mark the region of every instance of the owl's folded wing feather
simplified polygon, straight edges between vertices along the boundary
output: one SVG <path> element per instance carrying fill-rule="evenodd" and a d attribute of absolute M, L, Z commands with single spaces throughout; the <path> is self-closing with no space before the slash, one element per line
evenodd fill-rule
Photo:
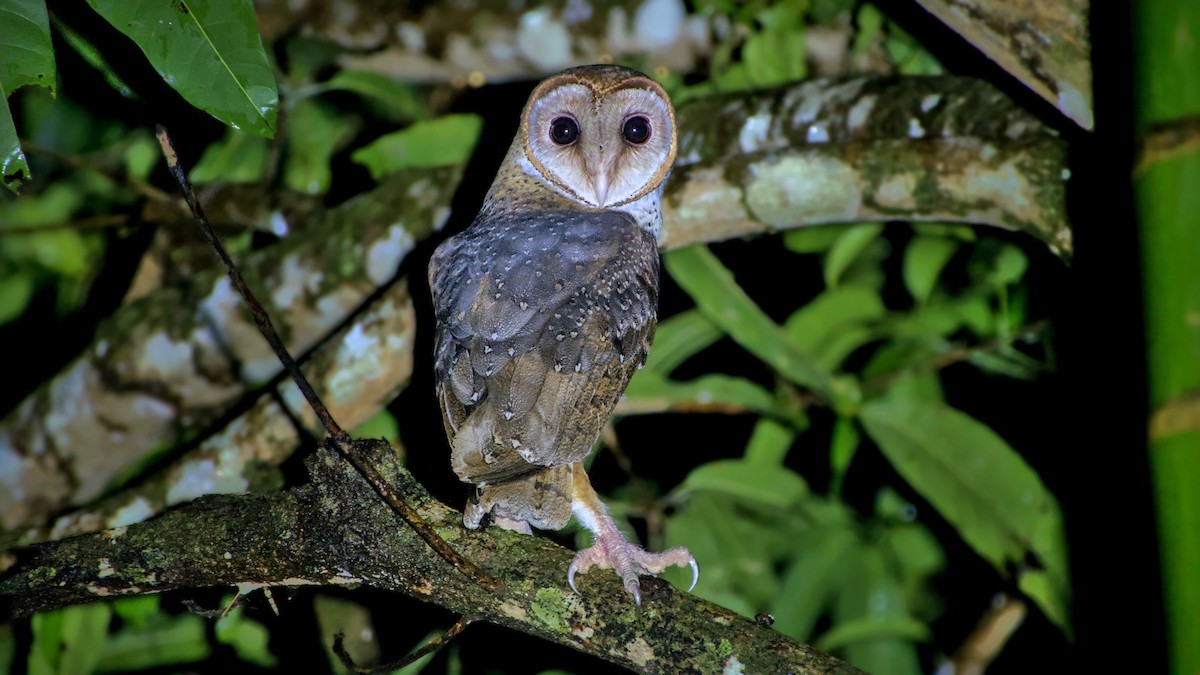
<path fill-rule="evenodd" d="M 657 299 L 658 261 L 655 239 L 620 212 L 565 212 L 479 223 L 441 246 L 434 256 L 430 272 L 438 329 L 435 370 L 444 421 L 453 449 L 453 465 L 460 478 L 480 485 L 493 484 L 584 459 L 652 340 Z"/>

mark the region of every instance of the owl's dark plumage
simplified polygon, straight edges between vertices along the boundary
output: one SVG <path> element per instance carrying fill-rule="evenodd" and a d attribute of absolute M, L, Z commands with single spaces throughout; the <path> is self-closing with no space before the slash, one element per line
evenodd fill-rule
<path fill-rule="evenodd" d="M 578 553 L 567 572 L 573 589 L 575 573 L 595 566 L 615 568 L 628 591 L 640 602 L 638 575 L 659 573 L 668 565 L 697 565 L 685 548 L 650 554 L 624 538 L 591 485 L 582 464 L 636 369 L 644 362 L 654 336 L 659 276 L 657 235 L 661 227 L 661 189 L 676 152 L 675 116 L 663 88 L 642 74 L 617 66 L 589 66 L 565 71 L 536 87 L 523 113 L 521 127 L 475 221 L 465 231 L 437 247 L 429 268 L 436 318 L 435 381 L 456 474 L 478 489 L 464 512 L 464 524 L 478 528 L 486 516 L 510 530 L 559 529 L 574 515 L 596 536 L 595 545 Z"/>
<path fill-rule="evenodd" d="M 495 503 L 491 497 L 513 480 L 534 486 L 546 469 L 584 460 L 636 368 L 644 362 L 655 328 L 659 272 L 656 240 L 627 214 L 613 211 L 506 214 L 481 220 L 437 249 L 430 268 L 438 324 L 435 370 L 446 429 L 453 448 L 453 466 L 459 477 L 483 488 L 469 525 L 494 507 L 498 516 L 527 521 L 542 529 L 560 529 L 569 519 L 571 493 L 546 492 L 562 482 L 543 475 L 540 504 Z"/>

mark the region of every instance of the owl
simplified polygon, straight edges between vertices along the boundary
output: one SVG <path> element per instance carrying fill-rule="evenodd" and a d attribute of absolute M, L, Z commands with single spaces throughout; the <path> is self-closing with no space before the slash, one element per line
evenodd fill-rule
<path fill-rule="evenodd" d="M 473 224 L 435 249 L 429 271 L 436 320 L 435 359 L 436 390 L 457 476 L 476 487 L 464 511 L 464 524 L 473 530 L 486 521 L 529 534 L 532 528 L 559 530 L 574 516 L 594 534 L 594 545 L 577 553 L 567 571 L 568 584 L 575 590 L 575 575 L 594 566 L 614 569 L 640 606 L 639 575 L 660 573 L 670 565 L 692 566 L 694 587 L 699 567 L 685 547 L 652 554 L 625 539 L 589 481 L 583 463 L 634 372 L 644 364 L 654 336 L 658 297 L 662 186 L 675 158 L 677 137 L 673 107 L 661 85 L 639 72 L 612 65 L 590 65 L 566 70 L 537 85 L 523 111 L 519 130 Z"/>

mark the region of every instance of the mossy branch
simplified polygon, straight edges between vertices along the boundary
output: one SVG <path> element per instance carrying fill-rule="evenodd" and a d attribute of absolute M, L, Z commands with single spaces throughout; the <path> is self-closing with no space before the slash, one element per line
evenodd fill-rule
<path fill-rule="evenodd" d="M 572 553 L 544 538 L 520 535 L 495 528 L 479 531 L 464 530 L 460 514 L 431 498 L 396 460 L 389 445 L 381 441 L 356 441 L 388 480 L 419 496 L 416 509 L 454 547 L 504 583 L 491 592 L 456 571 L 395 517 L 355 471 L 330 450 L 320 449 L 308 462 L 312 482 L 281 493 L 207 496 L 144 523 L 20 549 L 0 577 L 0 620 L 101 599 L 182 589 L 233 586 L 241 590 L 278 586 L 333 585 L 395 591 L 578 650 L 639 672 L 716 672 L 741 667 L 744 672 L 857 673 L 846 664 L 764 626 L 656 580 L 643 580 L 644 603 L 639 612 L 613 575 L 599 571 L 580 577 L 581 596 L 569 591 L 564 574 Z"/>

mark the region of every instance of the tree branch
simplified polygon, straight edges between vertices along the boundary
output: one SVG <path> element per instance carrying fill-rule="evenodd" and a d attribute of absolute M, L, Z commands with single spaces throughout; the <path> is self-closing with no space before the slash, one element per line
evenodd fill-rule
<path fill-rule="evenodd" d="M 543 538 L 520 535 L 497 528 L 475 532 L 462 528 L 461 514 L 432 499 L 396 461 L 389 445 L 381 441 L 356 441 L 389 480 L 420 496 L 414 506 L 441 535 L 504 584 L 491 593 L 454 570 L 397 518 L 352 468 L 330 450 L 322 449 L 308 461 L 313 480 L 300 488 L 276 493 L 205 497 L 143 523 L 18 550 L 15 562 L 0 575 L 0 620 L 108 597 L 164 592 L 178 589 L 235 586 L 244 592 L 260 587 L 314 585 L 366 587 L 399 592 L 576 649 L 639 672 L 714 672 L 739 666 L 746 672 L 853 673 L 854 668 L 730 611 L 674 589 L 664 581 L 644 580 L 644 608 L 638 612 L 614 575 L 597 571 L 579 579 L 583 596 L 568 591 L 564 576 L 572 553 Z"/>

